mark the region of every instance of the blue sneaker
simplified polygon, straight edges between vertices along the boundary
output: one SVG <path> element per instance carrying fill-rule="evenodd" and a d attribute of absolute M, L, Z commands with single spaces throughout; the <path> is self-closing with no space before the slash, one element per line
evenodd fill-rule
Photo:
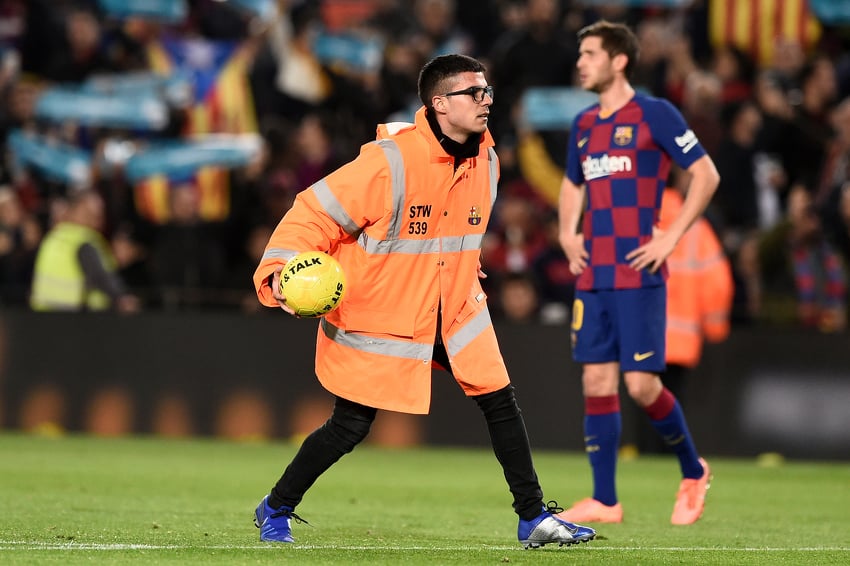
<path fill-rule="evenodd" d="M 290 543 L 294 542 L 291 532 L 290 519 L 294 518 L 299 523 L 309 524 L 295 514 L 291 508 L 283 507 L 280 509 L 274 509 L 268 505 L 268 495 L 262 499 L 255 511 L 254 523 L 257 528 L 260 528 L 260 540 L 265 541 Z"/>
<path fill-rule="evenodd" d="M 525 549 L 532 548 L 538 548 L 550 543 L 558 543 L 559 546 L 575 544 L 592 540 L 596 535 L 596 531 L 590 528 L 571 523 L 558 518 L 554 514 L 564 510 L 553 501 L 549 501 L 542 511 L 540 515 L 529 521 L 519 519 L 518 532 L 518 539 Z"/>

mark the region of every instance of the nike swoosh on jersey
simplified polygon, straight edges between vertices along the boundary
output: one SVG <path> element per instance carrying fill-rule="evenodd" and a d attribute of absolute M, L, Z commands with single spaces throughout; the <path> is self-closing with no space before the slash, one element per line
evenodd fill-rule
<path fill-rule="evenodd" d="M 635 361 L 639 362 L 649 358 L 654 355 L 654 351 L 648 351 L 650 352 L 641 353 L 635 352 L 633 357 L 634 361 Z"/>

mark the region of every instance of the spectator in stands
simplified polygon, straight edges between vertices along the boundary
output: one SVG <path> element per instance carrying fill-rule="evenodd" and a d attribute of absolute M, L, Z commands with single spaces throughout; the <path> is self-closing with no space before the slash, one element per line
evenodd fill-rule
<path fill-rule="evenodd" d="M 519 324 L 525 324 L 539 322 L 540 308 L 539 293 L 534 278 L 526 272 L 513 272 L 502 275 L 498 283 L 498 291 L 497 312 L 501 319 L 507 322 Z"/>
<path fill-rule="evenodd" d="M 274 225 L 258 224 L 252 228 L 244 244 L 240 254 L 230 266 L 226 279 L 227 293 L 232 296 L 232 301 L 227 301 L 238 308 L 246 314 L 269 313 L 256 299 L 256 293 L 250 283 L 251 277 L 256 266 L 262 258 L 265 247 L 271 236 Z"/>
<path fill-rule="evenodd" d="M 806 53 L 810 51 L 796 38 L 777 38 L 773 43 L 772 48 L 774 51 L 772 56 L 763 56 L 759 59 L 762 65 L 762 68 L 770 70 L 779 75 L 783 80 L 793 84 L 798 77 L 806 63 Z"/>
<path fill-rule="evenodd" d="M 57 83 L 79 83 L 94 73 L 110 71 L 109 64 L 101 49 L 102 31 L 101 24 L 93 10 L 74 6 L 69 9 L 63 19 L 64 27 L 62 35 L 62 47 L 53 53 L 49 63 L 44 70 L 44 78 Z"/>
<path fill-rule="evenodd" d="M 30 302 L 32 309 L 38 311 L 61 311 L 70 312 L 97 311 L 110 309 L 122 312 L 135 312 L 140 307 L 137 298 L 129 294 L 117 273 L 118 266 L 109 244 L 101 234 L 104 220 L 104 205 L 101 196 L 93 190 L 81 189 L 68 194 L 68 204 L 59 221 L 44 238 L 40 245 L 35 263 Z"/>
<path fill-rule="evenodd" d="M 486 236 L 482 251 L 482 264 L 487 270 L 497 274 L 529 271 L 533 261 L 546 246 L 546 236 L 541 226 L 539 214 L 530 200 L 521 196 L 502 195 L 495 211 L 497 226 Z"/>
<path fill-rule="evenodd" d="M 685 79 L 681 105 L 683 115 L 707 152 L 712 156 L 716 155 L 723 133 L 721 121 L 721 113 L 723 105 L 722 96 L 722 82 L 716 75 L 710 72 L 699 70 L 693 70 Z"/>
<path fill-rule="evenodd" d="M 753 91 L 754 99 L 763 115 L 764 125 L 762 136 L 764 140 L 763 145 L 770 146 L 766 142 L 780 135 L 786 123 L 792 119 L 794 112 L 789 95 L 791 84 L 783 75 L 771 70 L 762 70 L 756 77 Z"/>
<path fill-rule="evenodd" d="M 759 319 L 763 294 L 762 285 L 761 268 L 759 262 L 759 231 L 752 231 L 742 240 L 736 249 L 728 253 L 733 266 L 733 277 L 735 285 L 732 313 L 732 321 L 742 325 L 756 323 Z"/>
<path fill-rule="evenodd" d="M 557 215 L 553 209 L 544 220 L 544 228 L 546 235 L 546 246 L 537 254 L 533 260 L 531 268 L 538 286 L 540 302 L 540 315 L 542 322 L 550 324 L 559 324 L 566 323 L 569 319 L 575 291 L 576 276 L 569 270 L 569 262 L 559 242 L 559 235 Z"/>
<path fill-rule="evenodd" d="M 115 21 L 110 25 L 104 26 L 103 43 L 103 51 L 108 63 L 109 68 L 115 73 L 148 71 L 150 65 L 148 60 L 147 45 L 161 34 L 161 26 L 156 21 L 137 17 L 130 17 L 123 21 Z"/>
<path fill-rule="evenodd" d="M 201 221 L 197 186 L 183 183 L 169 190 L 170 206 L 170 216 L 167 222 L 157 228 L 152 253 L 153 279 L 163 305 L 168 309 L 192 308 L 213 306 L 216 302 L 215 297 L 210 291 L 221 289 L 225 268 L 225 253 L 220 240 L 219 225 Z"/>
<path fill-rule="evenodd" d="M 724 132 L 715 155 L 715 162 L 721 178 L 714 202 L 710 209 L 717 216 L 716 221 L 720 226 L 727 246 L 731 249 L 735 249 L 745 233 L 759 226 L 759 196 L 756 184 L 756 144 L 762 121 L 761 114 L 755 104 L 750 102 L 727 104 L 722 113 Z"/>
<path fill-rule="evenodd" d="M 298 161 L 295 167 L 296 182 L 299 187 L 307 187 L 324 177 L 343 163 L 333 137 L 331 125 L 326 117 L 315 113 L 303 116 L 294 134 L 293 144 L 298 156 Z"/>
<path fill-rule="evenodd" d="M 1 186 L 0 191 L 0 304 L 7 306 L 27 306 L 27 297 L 37 251 L 42 235 L 42 231 L 37 219 L 24 208 L 16 192 L 10 186 Z"/>
<path fill-rule="evenodd" d="M 661 18 L 651 18 L 641 22 L 635 29 L 641 46 L 640 58 L 635 67 L 634 83 L 637 88 L 644 89 L 654 96 L 663 96 L 669 56 L 669 44 L 673 34 L 666 22 Z"/>
<path fill-rule="evenodd" d="M 261 99 L 269 99 L 269 111 L 274 110 L 276 114 L 293 120 L 305 111 L 313 109 L 327 101 L 332 93 L 332 81 L 327 71 L 323 67 L 311 49 L 311 42 L 317 28 L 320 24 L 319 15 L 316 10 L 307 5 L 301 5 L 282 13 L 270 25 L 267 37 L 269 50 L 275 69 L 273 73 L 273 87 L 270 92 L 260 95 Z M 268 91 L 269 84 L 255 83 L 255 92 L 258 84 Z"/>
<path fill-rule="evenodd" d="M 807 62 L 797 78 L 800 99 L 798 105 L 794 106 L 793 116 L 784 129 L 774 139 L 776 151 L 780 156 L 791 183 L 800 183 L 814 194 L 818 187 L 827 152 L 833 133 L 829 118 L 837 92 L 834 64 L 825 57 L 819 57 Z"/>
<path fill-rule="evenodd" d="M 149 295 L 153 286 L 150 261 L 150 246 L 144 231 L 127 221 L 115 229 L 111 238 L 111 244 L 115 257 L 119 276 L 131 293 L 140 298 L 141 303 L 144 307 L 156 306 Z"/>
<path fill-rule="evenodd" d="M 739 103 L 751 98 L 755 76 L 755 66 L 751 59 L 743 50 L 731 45 L 726 45 L 715 51 L 710 70 L 720 79 L 722 85 L 721 100 L 723 104 Z"/>
<path fill-rule="evenodd" d="M 760 196 L 760 228 L 768 229 L 781 219 L 790 184 L 787 168 L 782 156 L 784 150 L 782 140 L 787 134 L 794 115 L 794 109 L 791 103 L 791 82 L 781 74 L 773 70 L 764 70 L 757 75 L 753 91 L 753 99 L 761 114 L 761 125 L 755 145 L 757 162 L 755 168 L 757 189 Z"/>
<path fill-rule="evenodd" d="M 509 30 L 498 39 L 489 58 L 494 62 L 491 80 L 495 88 L 499 90 L 499 105 L 503 110 L 495 123 L 491 123 L 491 129 L 499 144 L 502 137 L 511 133 L 510 121 L 510 110 L 520 99 L 524 90 L 533 86 L 569 86 L 572 82 L 577 54 L 575 46 L 561 28 L 561 8 L 558 0 L 527 0 L 526 5 L 526 26 L 519 30 Z"/>
<path fill-rule="evenodd" d="M 822 168 L 818 187 L 814 194 L 814 203 L 824 219 L 827 232 L 833 235 L 836 231 L 841 232 L 843 222 L 840 218 L 840 204 L 844 187 L 850 180 L 850 98 L 846 98 L 836 107 L 831 116 L 831 124 L 835 133 L 827 150 L 824 167 Z"/>
<path fill-rule="evenodd" d="M 832 229 L 831 238 L 835 243 L 836 248 L 842 256 L 845 266 L 850 265 L 850 181 L 841 187 L 837 206 L 838 212 L 838 217 Z"/>
<path fill-rule="evenodd" d="M 844 330 L 847 322 L 847 272 L 842 258 L 831 243 L 824 235 L 819 218 L 812 204 L 812 198 L 806 186 L 796 184 L 789 195 L 786 220 L 762 236 L 759 245 L 759 268 L 762 291 L 758 314 L 761 320 L 776 324 L 791 324 L 827 332 Z"/>
<path fill-rule="evenodd" d="M 674 32 L 669 39 L 667 62 L 663 96 L 679 107 L 684 106 L 686 83 L 691 74 L 700 70 L 698 65 L 693 56 L 689 38 L 680 32 Z"/>
<path fill-rule="evenodd" d="M 460 53 L 472 56 L 475 48 L 471 35 L 465 30 L 458 26 L 456 18 L 457 6 L 456 0 L 416 0 L 413 4 L 415 23 L 413 40 L 420 43 L 419 49 L 426 59 L 446 53 Z"/>
<path fill-rule="evenodd" d="M 381 105 L 385 114 L 393 121 L 410 121 L 418 106 L 418 100 L 415 95 L 417 75 L 417 69 L 427 61 L 420 49 L 409 41 L 406 35 L 389 36 L 380 77 L 382 87 L 380 93 Z"/>

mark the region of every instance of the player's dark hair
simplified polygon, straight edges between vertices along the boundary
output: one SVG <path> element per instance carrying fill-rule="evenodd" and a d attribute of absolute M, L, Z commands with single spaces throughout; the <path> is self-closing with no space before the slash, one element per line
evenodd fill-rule
<path fill-rule="evenodd" d="M 483 73 L 487 70 L 480 61 L 471 57 L 459 54 L 450 54 L 436 57 L 427 63 L 420 72 L 418 80 L 418 95 L 423 104 L 427 107 L 431 107 L 431 101 L 434 96 L 453 90 L 453 80 L 456 75 L 468 72 Z"/>
<path fill-rule="evenodd" d="M 599 37 L 603 48 L 608 54 L 612 58 L 620 54 L 625 54 L 628 60 L 624 73 L 627 78 L 631 77 L 639 55 L 639 41 L 633 31 L 625 24 L 611 22 L 604 20 L 600 20 L 579 30 L 577 35 L 579 43 L 587 37 Z"/>

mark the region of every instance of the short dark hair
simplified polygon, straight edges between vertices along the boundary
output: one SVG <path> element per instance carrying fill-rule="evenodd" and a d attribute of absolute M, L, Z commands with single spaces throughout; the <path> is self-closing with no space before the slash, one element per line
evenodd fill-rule
<path fill-rule="evenodd" d="M 98 191 L 92 188 L 72 188 L 66 192 L 65 198 L 67 203 L 70 208 L 75 208 L 88 202 L 93 199 L 102 199 L 102 197 Z"/>
<path fill-rule="evenodd" d="M 476 59 L 462 54 L 450 54 L 435 57 L 423 66 L 418 79 L 418 90 L 419 98 L 426 107 L 430 107 L 433 96 L 450 91 L 453 87 L 452 80 L 456 75 L 467 72 L 482 73 L 486 72 L 484 65 Z"/>
<path fill-rule="evenodd" d="M 577 35 L 579 43 L 587 37 L 599 37 L 602 43 L 602 47 L 612 59 L 616 55 L 622 54 L 626 55 L 628 62 L 624 71 L 626 77 L 630 79 L 639 55 L 639 41 L 633 31 L 625 24 L 600 20 L 592 24 L 580 29 Z"/>

